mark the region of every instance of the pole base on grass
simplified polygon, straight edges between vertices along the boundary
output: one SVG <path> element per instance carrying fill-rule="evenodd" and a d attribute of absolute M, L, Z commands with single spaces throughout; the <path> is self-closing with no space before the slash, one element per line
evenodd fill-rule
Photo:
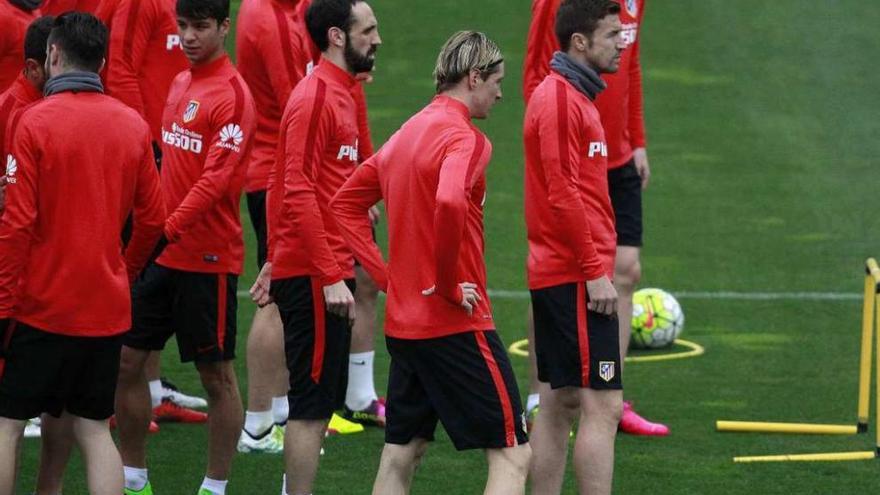
<path fill-rule="evenodd" d="M 775 462 L 819 462 L 824 461 L 829 462 L 869 460 L 876 459 L 878 455 L 872 451 L 864 451 L 862 452 L 820 453 L 816 454 L 777 455 L 763 456 L 746 456 L 734 457 L 733 462 L 738 463 Z"/>
<path fill-rule="evenodd" d="M 716 431 L 727 432 L 781 433 L 796 434 L 841 435 L 853 435 L 858 433 L 858 427 L 854 425 L 816 424 L 792 423 L 754 422 L 736 421 L 728 421 L 720 420 L 716 422 Z"/>

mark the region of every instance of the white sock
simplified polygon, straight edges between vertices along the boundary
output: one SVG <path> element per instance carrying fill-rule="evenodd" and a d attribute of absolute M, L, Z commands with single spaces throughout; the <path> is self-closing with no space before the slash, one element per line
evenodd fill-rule
<path fill-rule="evenodd" d="M 281 495 L 288 495 L 286 488 L 286 473 L 284 473 L 282 478 L 282 482 Z"/>
<path fill-rule="evenodd" d="M 375 389 L 373 373 L 373 366 L 375 351 L 358 353 L 351 353 L 349 361 L 349 379 L 346 394 L 346 406 L 352 410 L 362 410 L 367 408 L 377 397 Z"/>
<path fill-rule="evenodd" d="M 526 409 L 527 413 L 533 410 L 534 408 L 539 406 L 540 397 L 538 393 L 528 394 L 527 401 L 527 405 Z"/>
<path fill-rule="evenodd" d="M 151 398 L 152 407 L 154 408 L 161 405 L 162 399 L 162 387 L 161 380 L 154 380 L 149 382 L 149 386 Z"/>
<path fill-rule="evenodd" d="M 273 426 L 273 414 L 271 410 L 257 412 L 247 411 L 246 414 L 244 427 L 245 431 L 255 438 L 261 436 Z"/>
<path fill-rule="evenodd" d="M 285 395 L 272 398 L 272 414 L 274 423 L 280 425 L 285 425 L 289 418 L 289 404 L 288 397 Z"/>
<path fill-rule="evenodd" d="M 228 482 L 227 480 L 216 480 L 206 477 L 205 477 L 202 483 L 201 488 L 210 490 L 213 494 L 218 495 L 225 495 L 226 486 Z"/>
<path fill-rule="evenodd" d="M 148 484 L 148 470 L 146 469 L 136 468 L 124 466 L 124 485 L 126 489 L 137 491 L 141 490 Z"/>

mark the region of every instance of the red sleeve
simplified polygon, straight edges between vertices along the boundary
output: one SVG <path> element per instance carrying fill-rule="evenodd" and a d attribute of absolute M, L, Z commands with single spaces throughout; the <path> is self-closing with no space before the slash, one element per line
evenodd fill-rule
<path fill-rule="evenodd" d="M 6 188 L 7 200 L 6 208 L 0 220 L 0 319 L 12 316 L 17 300 L 22 269 L 27 265 L 31 244 L 34 240 L 33 233 L 37 220 L 39 171 L 37 166 L 39 161 L 34 144 L 36 137 L 26 128 L 17 130 L 17 139 L 12 143 L 10 156 L 6 159 L 11 183 Z"/>
<path fill-rule="evenodd" d="M 312 264 L 313 272 L 320 278 L 322 286 L 330 285 L 343 279 L 344 272 L 336 260 L 328 242 L 322 213 L 317 200 L 318 169 L 321 165 L 324 152 L 332 132 L 332 111 L 326 103 L 327 86 L 323 81 L 317 80 L 315 93 L 304 99 L 291 110 L 286 126 L 286 153 L 284 157 L 282 212 L 292 220 L 294 230 L 305 245 L 303 256 L 307 256 Z"/>
<path fill-rule="evenodd" d="M 555 19 L 560 0 L 533 0 L 532 7 L 532 18 L 529 29 L 525 59 L 523 65 L 523 93 L 525 102 L 528 102 L 534 90 L 549 73 L 550 69 L 549 64 L 554 52 L 560 48 L 555 33 Z"/>
<path fill-rule="evenodd" d="M 642 148 L 646 147 L 646 135 L 644 117 L 644 106 L 642 80 L 642 73 L 640 59 L 641 19 L 643 15 L 644 6 L 642 6 L 639 24 L 639 32 L 634 43 L 630 65 L 629 103 L 628 128 L 632 148 Z"/>
<path fill-rule="evenodd" d="M 164 230 L 166 238 L 171 242 L 177 241 L 184 232 L 201 218 L 227 191 L 239 164 L 243 159 L 254 133 L 255 112 L 251 104 L 246 100 L 245 91 L 238 79 L 232 78 L 229 83 L 234 92 L 234 97 L 220 101 L 212 108 L 210 117 L 212 138 L 207 148 L 208 152 L 201 175 L 176 209 L 167 219 Z"/>
<path fill-rule="evenodd" d="M 110 18 L 105 20 L 111 26 L 109 44 L 106 83 L 107 94 L 121 101 L 138 112 L 141 116 L 145 117 L 145 106 L 139 83 L 139 73 L 144 61 L 148 57 L 147 50 L 150 37 L 155 24 L 154 13 L 146 0 L 123 0 L 118 2 Z"/>
<path fill-rule="evenodd" d="M 464 235 L 468 211 L 470 191 L 473 186 L 488 144 L 486 138 L 478 130 L 460 132 L 451 137 L 450 143 L 440 168 L 433 219 L 435 246 L 436 293 L 457 305 L 461 299 L 458 275 L 459 255 Z"/>
<path fill-rule="evenodd" d="M 146 152 L 138 171 L 132 212 L 133 222 L 132 234 L 125 251 L 125 258 L 129 279 L 133 281 L 149 259 L 162 233 L 166 218 L 165 213 L 165 208 L 161 195 L 158 173 L 149 139 L 145 141 Z"/>
<path fill-rule="evenodd" d="M 606 273 L 592 239 L 588 218 L 579 190 L 580 177 L 579 172 L 581 157 L 587 153 L 581 151 L 580 142 L 586 134 L 582 129 L 575 112 L 569 111 L 569 100 L 563 82 L 556 82 L 551 93 L 555 98 L 555 104 L 546 104 L 539 113 L 538 120 L 541 160 L 547 185 L 549 203 L 556 216 L 557 231 L 563 234 L 588 280 L 595 280 Z"/>
<path fill-rule="evenodd" d="M 353 174 L 336 194 L 330 204 L 339 229 L 355 256 L 366 270 L 379 288 L 386 293 L 388 283 L 387 270 L 382 254 L 372 235 L 372 227 L 368 214 L 369 209 L 382 199 L 382 195 L 377 168 L 378 156 L 374 156 L 359 166 Z"/>
<path fill-rule="evenodd" d="M 274 13 L 276 19 L 279 39 L 274 40 L 264 36 L 260 41 L 261 46 L 260 50 L 261 56 L 268 58 L 265 66 L 278 108 L 284 109 L 293 89 L 306 75 L 306 70 L 311 58 L 310 53 L 304 53 L 299 43 L 295 42 L 295 34 L 290 32 L 290 26 L 283 11 L 275 8 Z"/>
<path fill-rule="evenodd" d="M 352 95 L 356 104 L 357 112 L 358 136 L 358 157 L 360 162 L 364 162 L 374 154 L 374 149 L 371 136 L 368 117 L 366 96 L 363 83 L 358 83 L 353 88 Z"/>

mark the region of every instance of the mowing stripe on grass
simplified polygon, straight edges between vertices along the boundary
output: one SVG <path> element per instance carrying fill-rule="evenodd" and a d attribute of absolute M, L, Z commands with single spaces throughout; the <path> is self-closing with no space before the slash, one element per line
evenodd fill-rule
<path fill-rule="evenodd" d="M 864 296 L 859 293 L 835 292 L 747 292 L 725 291 L 673 291 L 672 295 L 680 299 L 727 300 L 760 301 L 789 300 L 832 301 L 851 301 L 860 300 Z M 500 299 L 517 299 L 526 300 L 530 298 L 529 292 L 524 290 L 493 290 L 488 291 L 490 297 Z M 239 298 L 250 298 L 247 291 L 241 290 L 237 292 Z"/>

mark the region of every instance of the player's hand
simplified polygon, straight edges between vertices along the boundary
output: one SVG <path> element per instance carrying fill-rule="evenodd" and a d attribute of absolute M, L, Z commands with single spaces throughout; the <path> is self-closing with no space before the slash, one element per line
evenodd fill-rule
<path fill-rule="evenodd" d="M 324 286 L 323 290 L 326 307 L 329 312 L 343 318 L 348 319 L 350 323 L 353 323 L 355 316 L 355 303 L 353 295 L 343 280 L 330 285 Z"/>
<path fill-rule="evenodd" d="M 270 294 L 271 283 L 272 263 L 267 261 L 263 266 L 249 292 L 253 301 L 261 308 L 273 302 L 272 298 Z"/>
<path fill-rule="evenodd" d="M 377 225 L 381 216 L 381 212 L 378 206 L 374 205 L 369 209 L 368 213 L 370 221 L 372 225 Z"/>
<path fill-rule="evenodd" d="M 477 290 L 477 285 L 469 282 L 464 282 L 459 284 L 459 291 L 461 294 L 459 304 L 469 315 L 473 315 L 473 309 L 481 298 Z M 432 286 L 431 288 L 422 291 L 422 296 L 430 296 L 434 294 L 436 290 L 436 286 Z"/>
<path fill-rule="evenodd" d="M 0 176 L 0 213 L 5 209 L 5 198 L 6 186 L 8 183 L 8 179 L 5 174 L 2 176 Z"/>
<path fill-rule="evenodd" d="M 598 313 L 611 316 L 617 312 L 617 292 L 613 284 L 608 277 L 603 275 L 602 277 L 594 280 L 587 281 L 586 286 L 589 296 L 588 309 Z"/>
<path fill-rule="evenodd" d="M 634 151 L 633 157 L 636 170 L 641 180 L 641 185 L 643 191 L 648 187 L 650 176 L 650 168 L 646 150 L 645 148 L 636 148 Z"/>

